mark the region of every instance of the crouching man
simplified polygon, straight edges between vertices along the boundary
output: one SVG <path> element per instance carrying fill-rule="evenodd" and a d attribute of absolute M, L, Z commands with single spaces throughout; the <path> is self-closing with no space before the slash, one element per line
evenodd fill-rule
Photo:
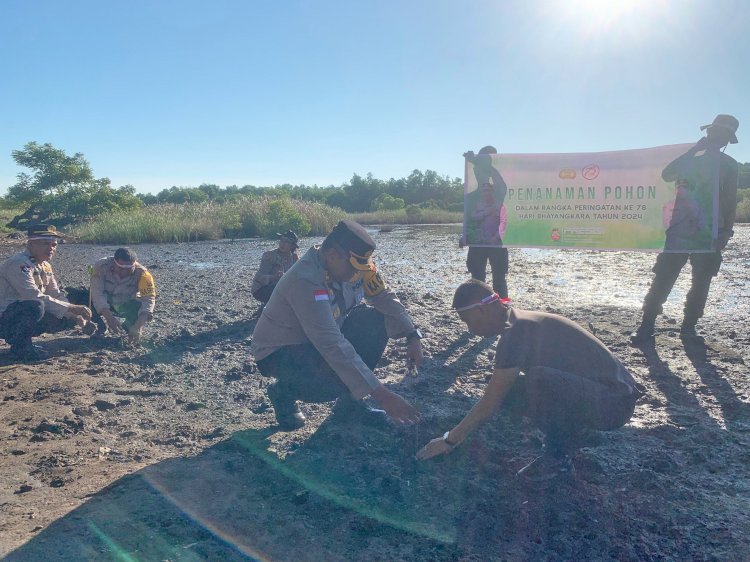
<path fill-rule="evenodd" d="M 153 319 L 156 291 L 154 280 L 150 272 L 137 261 L 136 253 L 128 248 L 118 248 L 113 257 L 102 258 L 93 265 L 91 279 L 91 298 L 95 311 L 94 321 L 98 324 L 97 334 L 102 335 L 108 330 L 116 335 L 127 335 L 130 342 L 137 346 L 140 342 L 142 329 L 147 322 Z M 123 322 L 117 318 L 123 318 Z"/>
<path fill-rule="evenodd" d="M 485 422 L 501 407 L 517 417 L 526 416 L 545 433 L 545 453 L 517 473 L 532 480 L 550 478 L 571 467 L 568 455 L 573 448 L 576 434 L 586 429 L 609 430 L 621 427 L 630 420 L 637 400 L 641 394 L 633 377 L 601 341 L 567 318 L 553 314 L 512 308 L 506 299 L 500 299 L 490 286 L 475 279 L 459 286 L 454 295 L 453 306 L 471 333 L 485 337 L 501 336 L 496 348 L 495 369 L 482 397 L 458 425 L 422 448 L 417 455 L 422 460 L 449 452 L 462 443 L 470 433 Z"/>
<path fill-rule="evenodd" d="M 372 372 L 383 353 L 389 337 L 406 337 L 408 362 L 419 365 L 423 358 L 419 334 L 402 304 L 384 282 L 371 259 L 375 244 L 364 228 L 355 222 L 346 220 L 339 223 L 320 245 L 312 248 L 280 278 L 254 329 L 251 351 L 263 376 L 276 377 L 276 382 L 267 389 L 281 430 L 290 430 L 304 426 L 305 418 L 297 404 L 297 400 L 316 403 L 338 399 L 336 414 L 342 418 L 374 421 L 384 413 L 365 408 L 362 399 L 370 394 L 390 418 L 402 424 L 418 421 L 418 413 L 408 402 L 382 385 Z M 373 307 L 362 305 L 364 299 Z"/>
<path fill-rule="evenodd" d="M 11 353 L 18 361 L 37 361 L 47 357 L 47 353 L 38 346 L 33 345 L 32 338 L 43 333 L 53 333 L 79 326 L 84 328 L 93 315 L 87 306 L 71 304 L 57 284 L 50 262 L 56 250 L 58 242 L 64 237 L 51 225 L 38 225 L 29 229 L 26 250 L 11 257 L 0 265 L 0 335 L 11 347 Z"/>

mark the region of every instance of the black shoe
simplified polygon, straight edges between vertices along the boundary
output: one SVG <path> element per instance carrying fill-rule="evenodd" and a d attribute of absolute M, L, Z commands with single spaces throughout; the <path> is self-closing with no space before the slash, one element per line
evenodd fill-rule
<path fill-rule="evenodd" d="M 635 346 L 648 342 L 653 342 L 655 338 L 655 322 L 643 321 L 634 333 L 630 334 L 630 343 Z"/>
<path fill-rule="evenodd" d="M 305 426 L 306 418 L 297 405 L 296 400 L 292 399 L 285 395 L 277 383 L 267 387 L 267 393 L 270 401 L 273 406 L 278 426 L 282 431 L 291 431 Z"/>
<path fill-rule="evenodd" d="M 30 362 L 41 361 L 49 358 L 49 354 L 44 349 L 29 342 L 28 344 L 12 345 L 10 352 L 12 357 L 21 362 Z"/>
<path fill-rule="evenodd" d="M 332 411 L 333 417 L 336 421 L 347 423 L 355 423 L 380 428 L 390 427 L 390 422 L 387 414 L 384 410 L 370 407 L 362 400 L 355 399 L 350 395 L 346 395 L 338 398 L 336 403 Z"/>
<path fill-rule="evenodd" d="M 571 458 L 567 455 L 560 456 L 549 454 L 543 454 L 532 461 L 517 472 L 515 476 L 531 483 L 539 483 L 552 480 L 561 476 L 573 474 L 575 471 Z"/>
<path fill-rule="evenodd" d="M 697 333 L 695 324 L 687 324 L 683 322 L 680 329 L 680 339 L 702 339 L 702 337 Z"/>

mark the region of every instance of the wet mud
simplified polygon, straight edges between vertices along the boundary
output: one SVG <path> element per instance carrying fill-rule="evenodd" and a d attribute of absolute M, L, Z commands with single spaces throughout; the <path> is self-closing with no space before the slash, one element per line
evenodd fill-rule
<path fill-rule="evenodd" d="M 540 434 L 499 415 L 448 456 L 418 463 L 413 456 L 423 444 L 455 425 L 481 394 L 491 373 L 495 342 L 470 336 L 449 308 L 454 288 L 465 279 L 465 251 L 457 249 L 458 226 L 398 227 L 388 234 L 375 232 L 377 263 L 424 333 L 428 360 L 417 378 L 407 374 L 402 346 L 392 341 L 376 371 L 382 381 L 417 405 L 424 419 L 416 428 L 379 428 L 339 422 L 328 404 L 302 405 L 310 423 L 295 432 L 279 432 L 264 388 L 271 382 L 261 377 L 247 354 L 257 306 L 250 295 L 251 277 L 263 251 L 275 246 L 271 241 L 245 240 L 133 247 L 155 276 L 158 292 L 156 319 L 146 327 L 143 350 L 125 349 L 116 342 L 98 345 L 74 331 L 39 339 L 53 357 L 33 365 L 13 364 L 0 346 L 0 554 L 11 560 L 460 560 L 750 560 L 750 384 L 747 364 L 750 346 L 750 228 L 741 225 L 728 248 L 699 328 L 706 340 L 685 343 L 678 336 L 682 303 L 689 284 L 688 265 L 658 322 L 655 345 L 636 350 L 627 344 L 651 276 L 654 254 L 511 249 L 509 287 L 516 306 L 564 314 L 591 330 L 614 351 L 647 389 L 630 424 L 617 431 L 588 434 L 573 460 L 575 471 L 546 484 L 524 485 L 513 474 L 541 452 Z M 53 264 L 63 285 L 84 285 L 86 263 L 113 252 L 114 246 L 61 245 Z M 13 242 L 0 248 L 5 258 L 19 245 Z M 303 239 L 303 249 L 319 240 Z"/>

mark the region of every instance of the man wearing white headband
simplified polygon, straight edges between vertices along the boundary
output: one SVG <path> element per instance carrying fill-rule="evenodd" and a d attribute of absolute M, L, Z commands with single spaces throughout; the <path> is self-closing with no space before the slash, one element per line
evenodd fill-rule
<path fill-rule="evenodd" d="M 98 326 L 97 336 L 104 335 L 107 329 L 115 335 L 127 335 L 130 342 L 135 345 L 140 343 L 142 329 L 147 322 L 153 319 L 156 295 L 156 289 L 153 277 L 146 267 L 138 263 L 136 253 L 128 248 L 118 248 L 112 257 L 102 258 L 91 267 L 91 298 L 94 308 L 94 320 Z M 119 320 L 118 316 L 124 318 L 124 322 Z"/>
<path fill-rule="evenodd" d="M 422 363 L 421 335 L 393 291 L 388 288 L 371 259 L 376 244 L 363 227 L 352 220 L 340 221 L 320 246 L 314 246 L 287 272 L 281 276 L 253 332 L 251 350 L 263 375 L 277 378 L 277 382 L 267 388 L 280 429 L 289 430 L 304 426 L 305 418 L 297 404 L 297 400 L 316 403 L 339 399 L 336 408 L 337 417 L 378 422 L 384 412 L 397 423 L 413 423 L 419 419 L 417 411 L 402 398 L 382 385 L 372 371 L 383 353 L 389 338 L 406 338 L 408 362 L 415 365 Z M 370 394 L 385 412 L 365 408 L 361 400 Z M 361 306 L 365 300 L 372 306 Z"/>
<path fill-rule="evenodd" d="M 455 293 L 453 306 L 472 334 L 488 337 L 500 336 L 495 355 L 495 369 L 482 397 L 459 424 L 422 448 L 417 455 L 422 460 L 450 452 L 464 441 L 470 433 L 490 418 L 500 407 L 516 416 L 526 416 L 545 433 L 545 453 L 521 469 L 518 475 L 533 481 L 552 478 L 572 467 L 569 454 L 575 447 L 576 434 L 584 430 L 609 430 L 621 427 L 631 418 L 637 400 L 641 394 L 631 374 L 601 341 L 569 319 L 555 314 L 511 308 L 508 299 L 502 299 L 486 284 L 477 280 L 472 280 L 459 286 Z"/>
<path fill-rule="evenodd" d="M 71 304 L 59 287 L 50 264 L 58 243 L 63 237 L 53 226 L 43 224 L 29 228 L 26 250 L 11 257 L 0 265 L 0 336 L 10 344 L 12 356 L 21 361 L 34 361 L 46 358 L 47 353 L 32 343 L 32 337 L 72 328 L 76 325 L 84 327 L 91 318 L 91 310 L 85 306 Z"/>

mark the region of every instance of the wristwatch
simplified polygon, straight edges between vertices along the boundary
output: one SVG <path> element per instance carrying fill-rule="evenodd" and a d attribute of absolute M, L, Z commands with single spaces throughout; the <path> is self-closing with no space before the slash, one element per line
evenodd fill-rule
<path fill-rule="evenodd" d="M 406 336 L 406 341 L 409 342 L 414 338 L 418 339 L 422 339 L 423 337 L 421 332 L 419 329 L 415 329 Z"/>
<path fill-rule="evenodd" d="M 457 444 L 457 443 L 452 442 L 448 439 L 450 431 L 446 431 L 443 436 L 442 440 L 448 445 L 451 447 L 455 447 Z"/>

